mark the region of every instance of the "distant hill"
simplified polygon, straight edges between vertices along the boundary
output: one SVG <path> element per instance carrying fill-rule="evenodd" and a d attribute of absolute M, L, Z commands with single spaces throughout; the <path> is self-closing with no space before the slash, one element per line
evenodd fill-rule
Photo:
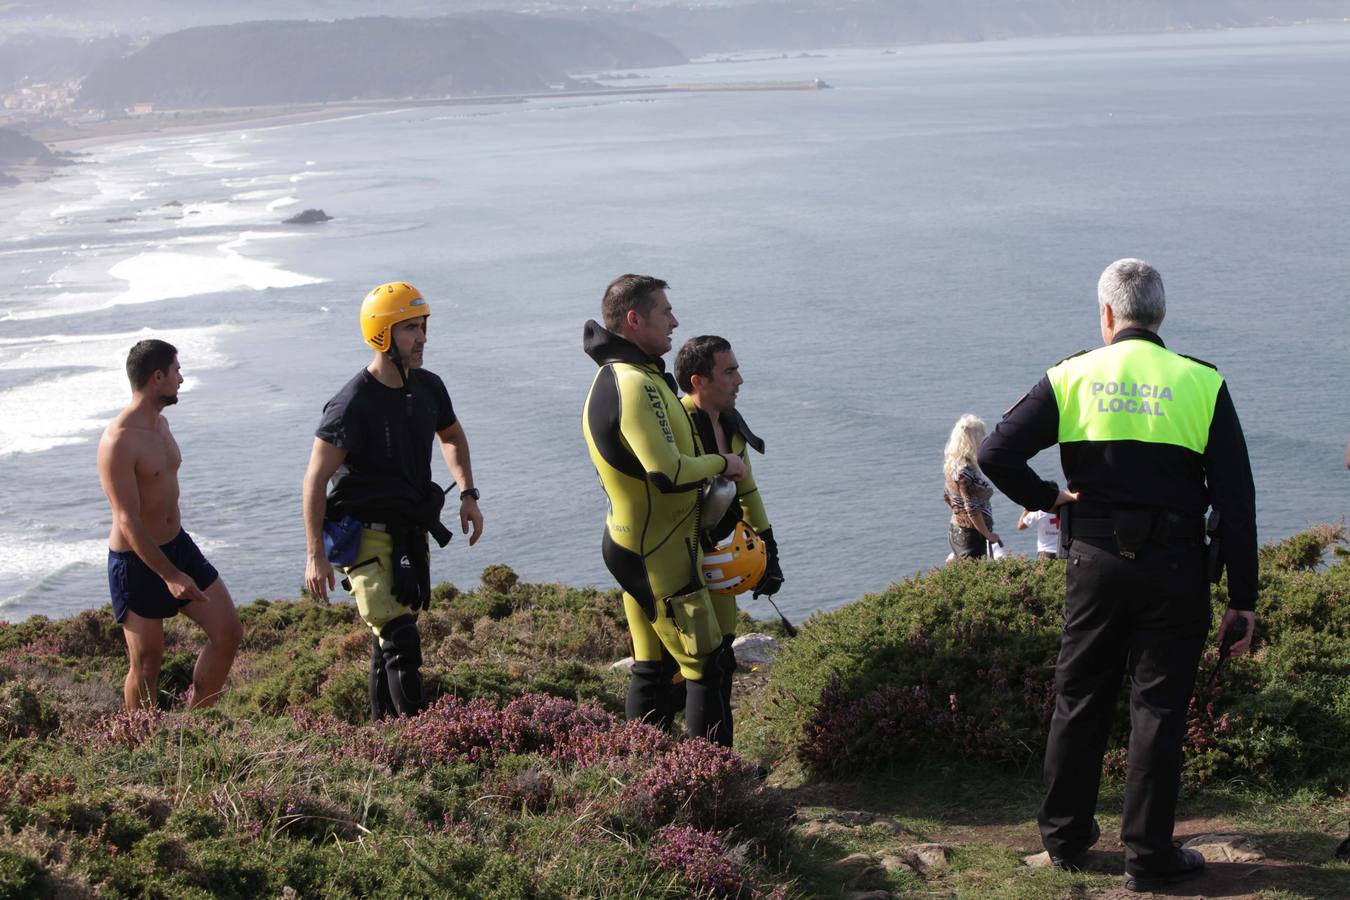
<path fill-rule="evenodd" d="M 0 166 L 6 167 L 15 166 L 57 166 L 67 163 L 52 153 L 46 145 L 9 128 L 0 128 Z"/>
<path fill-rule="evenodd" d="M 973 40 L 1012 36 L 1199 29 L 1343 18 L 1350 14 L 1350 0 L 711 0 L 630 0 L 618 5 L 587 0 L 229 0 L 0 0 L 0 30 L 11 34 L 18 30 L 75 36 L 163 34 L 183 28 L 272 19 L 340 20 L 373 15 L 408 17 L 456 15 L 481 10 L 549 9 L 550 14 L 582 13 L 588 20 L 599 16 L 644 17 L 663 26 L 661 33 L 690 54 L 729 49 L 762 48 L 807 48 L 906 41 Z"/>
<path fill-rule="evenodd" d="M 0 187 L 7 187 L 18 184 L 23 179 L 3 170 L 14 168 L 27 171 L 27 177 L 32 178 L 34 170 L 44 172 L 56 167 L 71 164 L 68 160 L 53 154 L 46 145 L 12 129 L 0 127 Z"/>
<path fill-rule="evenodd" d="M 591 22 L 535 16 L 484 13 L 428 19 L 363 18 L 330 22 L 270 21 L 187 29 L 158 38 L 131 55 L 101 64 L 87 77 L 79 97 L 79 105 L 116 111 L 140 103 L 182 109 L 539 90 L 565 80 L 567 70 L 679 64 L 686 56 L 664 39 L 612 21 Z"/>
<path fill-rule="evenodd" d="M 23 35 L 0 42 L 0 88 L 7 88 L 25 79 L 41 83 L 57 83 L 84 76 L 101 62 L 127 53 L 130 41 L 124 37 L 108 37 L 89 40 L 66 37 Z"/>
<path fill-rule="evenodd" d="M 643 3 L 622 14 L 624 21 L 665 37 L 692 55 L 757 48 L 783 50 L 895 43 L 955 42 L 1046 35 L 1161 32 L 1339 20 L 1350 17 L 1350 0 L 904 0 L 731 0 L 725 3 L 700 5 Z"/>

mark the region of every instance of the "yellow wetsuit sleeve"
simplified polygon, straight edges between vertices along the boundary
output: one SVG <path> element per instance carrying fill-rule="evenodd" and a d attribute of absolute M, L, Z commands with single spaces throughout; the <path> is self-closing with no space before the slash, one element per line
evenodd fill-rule
<path fill-rule="evenodd" d="M 668 390 L 663 390 L 639 370 L 615 366 L 621 405 L 619 428 L 621 438 L 636 457 L 654 486 L 659 490 L 666 493 L 688 490 L 709 478 L 722 473 L 726 467 L 726 461 L 720 454 L 686 455 L 678 448 L 670 419 L 672 413 L 682 417 L 686 415 Z"/>
<path fill-rule="evenodd" d="M 742 459 L 745 464 L 746 475 L 737 485 L 737 499 L 742 511 L 742 517 L 757 534 L 769 529 L 770 525 L 763 502 L 755 481 L 748 450 L 744 438 L 738 435 L 732 440 L 732 448 Z"/>

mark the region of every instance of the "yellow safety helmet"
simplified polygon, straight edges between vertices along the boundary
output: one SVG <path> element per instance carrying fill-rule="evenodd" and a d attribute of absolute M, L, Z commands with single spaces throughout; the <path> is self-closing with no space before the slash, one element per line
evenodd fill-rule
<path fill-rule="evenodd" d="M 764 576 L 767 566 L 767 552 L 764 543 L 746 522 L 742 521 L 737 524 L 733 533 L 712 552 L 705 554 L 703 563 L 705 584 L 710 592 L 723 595 L 738 595 L 754 588 Z"/>
<path fill-rule="evenodd" d="M 404 282 L 394 282 L 380 285 L 369 292 L 363 300 L 360 312 L 360 322 L 362 335 L 366 343 L 381 352 L 388 352 L 392 345 L 392 327 L 401 321 L 430 315 L 429 305 L 416 288 Z"/>

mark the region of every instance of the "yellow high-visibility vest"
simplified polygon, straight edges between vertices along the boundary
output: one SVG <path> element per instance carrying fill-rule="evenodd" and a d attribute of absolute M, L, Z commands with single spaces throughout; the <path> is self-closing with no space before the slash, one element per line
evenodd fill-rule
<path fill-rule="evenodd" d="M 1129 441 L 1176 445 L 1203 455 L 1206 448 L 1218 393 L 1224 380 L 1217 370 L 1144 339 L 1127 339 L 1065 360 L 1046 372 L 1059 408 L 1059 443 Z"/>

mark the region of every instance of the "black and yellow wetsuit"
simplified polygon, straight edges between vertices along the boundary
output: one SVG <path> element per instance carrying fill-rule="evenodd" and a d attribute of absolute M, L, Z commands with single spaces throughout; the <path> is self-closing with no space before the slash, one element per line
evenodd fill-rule
<path fill-rule="evenodd" d="M 768 535 L 772 541 L 771 527 L 763 502 L 754 478 L 749 452 L 751 448 L 763 455 L 765 446 L 763 441 L 751 431 L 737 410 L 730 409 L 723 412 L 720 417 L 723 433 L 727 437 L 730 452 L 740 457 L 745 464 L 746 476 L 737 483 L 737 505 L 730 510 L 723 527 L 712 529 L 713 536 L 718 540 L 724 539 L 738 521 L 744 521 L 760 536 Z M 694 424 L 702 448 L 710 454 L 718 451 L 710 416 L 695 404 L 692 396 L 686 395 L 680 399 Z M 724 636 L 734 636 L 737 614 L 736 595 L 713 593 L 712 598 L 719 625 Z"/>
<path fill-rule="evenodd" d="M 782 572 L 777 559 L 777 547 L 761 496 L 754 478 L 749 451 L 750 447 L 763 455 L 765 443 L 751 431 L 738 411 L 733 408 L 721 412 L 719 419 L 730 452 L 740 457 L 745 464 L 745 477 L 737 483 L 737 503 L 730 508 L 722 521 L 708 530 L 707 538 L 712 544 L 724 540 L 743 519 L 762 540 L 769 555 L 768 567 L 760 584 L 777 579 L 765 592 L 773 593 L 782 582 Z M 721 681 L 719 686 L 723 709 L 723 734 L 729 746 L 734 738 L 734 724 L 732 710 L 733 675 L 737 668 L 734 647 L 738 610 L 736 594 L 710 592 L 722 640 L 720 663 Z M 691 394 L 680 398 L 693 423 L 702 448 L 709 452 L 719 451 L 711 416 L 696 405 Z"/>
<path fill-rule="evenodd" d="M 675 661 L 686 680 L 698 684 L 711 657 L 719 651 L 722 638 L 709 595 L 703 585 L 698 509 L 701 489 L 706 480 L 725 471 L 726 460 L 718 454 L 701 455 L 694 428 L 660 359 L 590 320 L 584 330 L 584 350 L 600 367 L 585 402 L 581 425 L 591 458 L 610 502 L 602 545 L 606 565 L 624 592 L 624 607 L 633 638 L 635 663 L 628 705 L 629 717 L 646 717 L 653 714 L 663 678 L 668 686 L 670 672 L 662 667 L 663 652 Z M 691 733 L 700 733 L 721 719 L 700 706 L 708 702 L 700 690 L 691 690 L 685 709 Z"/>

